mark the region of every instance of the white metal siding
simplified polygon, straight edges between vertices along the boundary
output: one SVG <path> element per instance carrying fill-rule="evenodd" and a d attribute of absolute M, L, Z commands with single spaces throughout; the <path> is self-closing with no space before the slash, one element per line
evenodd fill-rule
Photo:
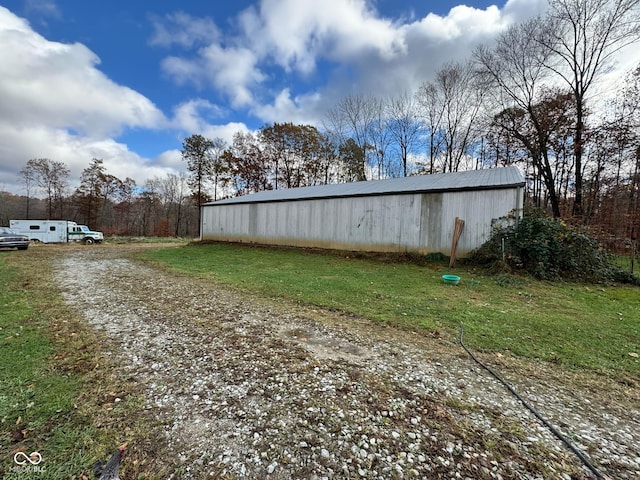
<path fill-rule="evenodd" d="M 443 203 L 442 226 L 439 233 L 437 243 L 441 246 L 440 251 L 449 254 L 455 223 L 455 218 L 458 217 L 465 221 L 464 228 L 458 244 L 458 255 L 463 256 L 481 245 L 489 239 L 493 220 L 506 216 L 511 212 L 521 208 L 518 198 L 518 189 L 489 190 L 445 193 Z"/>
<path fill-rule="evenodd" d="M 355 250 L 428 253 L 435 252 L 449 253 L 456 215 L 466 222 L 458 247 L 458 255 L 463 256 L 486 241 L 490 234 L 492 221 L 520 208 L 522 191 L 518 187 L 509 189 L 344 197 L 307 200 L 217 205 L 204 205 L 202 211 L 202 239 Z"/>

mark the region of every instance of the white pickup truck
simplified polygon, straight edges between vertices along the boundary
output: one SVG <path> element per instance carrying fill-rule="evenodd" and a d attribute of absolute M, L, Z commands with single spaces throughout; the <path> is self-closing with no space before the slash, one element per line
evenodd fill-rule
<path fill-rule="evenodd" d="M 44 243 L 58 243 L 79 242 L 87 244 L 101 243 L 104 238 L 102 232 L 90 230 L 86 225 L 78 225 L 76 222 L 63 220 L 10 220 L 10 228 L 16 232 L 27 236 L 33 241 L 38 241 Z"/>

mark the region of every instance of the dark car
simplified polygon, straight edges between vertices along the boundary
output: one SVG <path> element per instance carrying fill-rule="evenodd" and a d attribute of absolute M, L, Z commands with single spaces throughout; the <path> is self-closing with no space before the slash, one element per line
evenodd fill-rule
<path fill-rule="evenodd" d="M 0 249 L 5 248 L 16 248 L 20 250 L 26 250 L 28 247 L 30 242 L 29 237 L 18 233 L 6 227 L 0 227 Z"/>

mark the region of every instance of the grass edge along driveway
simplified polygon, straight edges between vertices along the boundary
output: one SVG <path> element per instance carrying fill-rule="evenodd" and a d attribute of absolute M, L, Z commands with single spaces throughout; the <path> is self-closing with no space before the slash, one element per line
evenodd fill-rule
<path fill-rule="evenodd" d="M 460 324 L 464 323 L 466 344 L 477 350 L 506 353 L 528 359 L 538 359 L 572 368 L 632 377 L 634 383 L 640 380 L 640 361 L 635 354 L 640 354 L 640 289 L 636 287 L 543 282 L 522 276 L 491 275 L 478 269 L 462 267 L 451 269 L 444 263 L 437 262 L 420 264 L 404 261 L 392 261 L 387 257 L 334 252 L 217 243 L 211 244 L 195 244 L 148 250 L 141 254 L 142 258 L 181 272 L 210 279 L 266 297 L 279 297 L 302 304 L 335 310 L 418 331 L 435 332 L 457 339 Z M 463 278 L 458 286 L 445 285 L 440 277 L 446 273 L 455 273 Z"/>
<path fill-rule="evenodd" d="M 114 376 L 108 360 L 101 354 L 100 338 L 67 308 L 56 289 L 50 284 L 49 257 L 45 249 L 31 249 L 27 252 L 0 252 L 0 374 L 0 477 L 7 479 L 46 479 L 92 478 L 91 469 L 97 460 L 105 459 L 117 445 L 149 429 L 132 414 L 140 409 L 136 392 L 127 391 L 129 384 Z M 16 451 L 41 454 L 39 465 L 18 465 L 13 461 Z M 126 400 L 114 406 L 113 394 Z"/>

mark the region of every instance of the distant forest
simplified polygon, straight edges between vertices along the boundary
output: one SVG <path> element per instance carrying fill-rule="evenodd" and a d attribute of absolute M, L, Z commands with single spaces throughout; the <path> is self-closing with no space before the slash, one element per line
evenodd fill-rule
<path fill-rule="evenodd" d="M 148 179 L 143 185 L 110 175 L 101 159 L 92 159 L 80 178 L 80 187 L 69 192 L 69 171 L 63 162 L 45 158 L 29 159 L 20 173 L 25 195 L 0 193 L 0 225 L 7 225 L 10 218 L 62 218 L 82 222 L 107 234 L 177 236 L 198 236 L 200 203 L 265 190 L 519 165 L 527 180 L 527 204 L 547 212 L 552 217 L 586 226 L 611 249 L 625 249 L 640 226 L 640 66 L 614 79 L 610 72 L 615 53 L 640 40 L 639 0 L 551 0 L 548 13 L 504 30 L 491 46 L 479 46 L 465 62 L 448 63 L 414 92 L 403 92 L 392 98 L 378 98 L 362 93 L 346 96 L 326 113 L 321 127 L 288 123 L 267 124 L 255 132 L 236 132 L 231 143 L 194 134 L 184 139 L 182 153 L 186 172 Z M 617 91 L 609 85 L 622 85 Z"/>

